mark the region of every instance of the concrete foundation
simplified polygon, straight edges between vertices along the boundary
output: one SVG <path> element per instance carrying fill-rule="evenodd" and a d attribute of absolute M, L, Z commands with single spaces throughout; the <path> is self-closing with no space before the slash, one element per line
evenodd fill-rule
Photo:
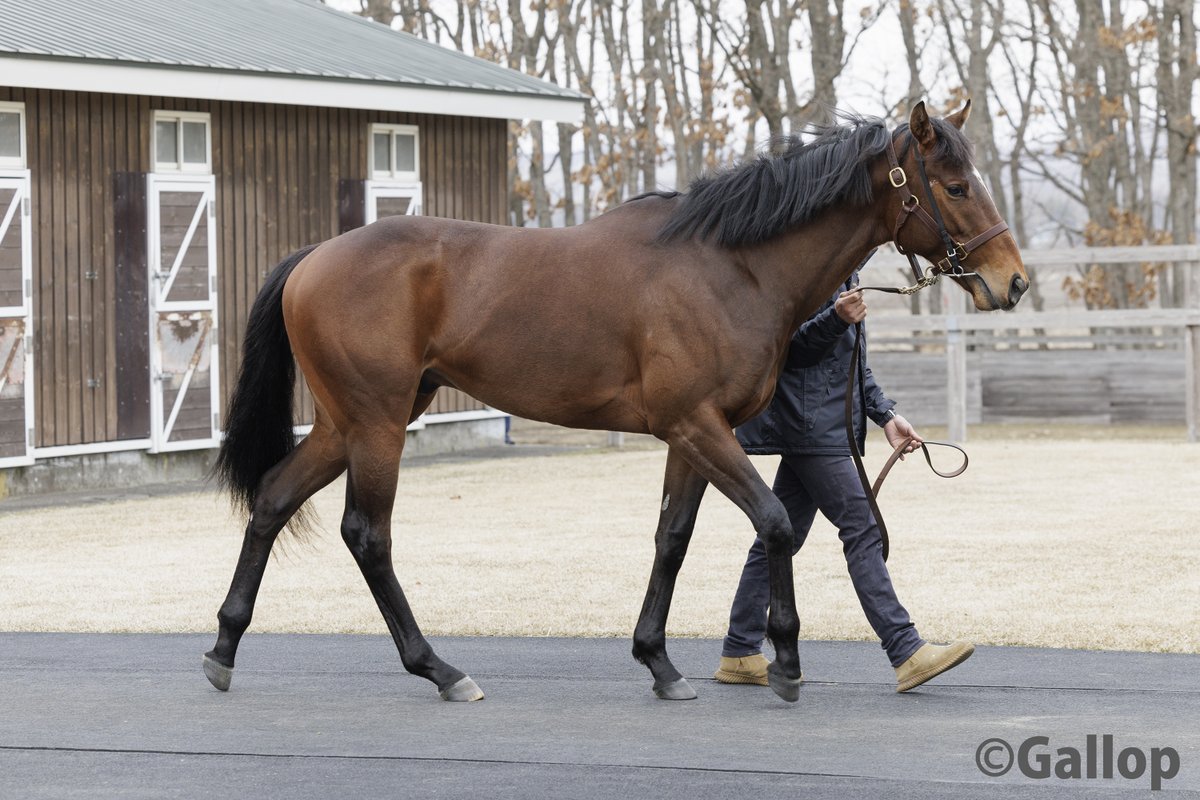
<path fill-rule="evenodd" d="M 0 470 L 0 499 L 94 489 L 125 489 L 147 485 L 202 482 L 206 477 L 216 456 L 215 449 L 156 454 L 136 450 L 42 459 L 30 466 Z M 409 431 L 405 447 L 405 457 L 429 456 L 502 445 L 505 439 L 507 417 L 492 417 L 484 419 L 427 424 L 418 430 Z"/>
<path fill-rule="evenodd" d="M 422 429 L 409 431 L 406 440 L 404 457 L 431 456 L 504 445 L 509 417 L 498 416 L 466 421 L 429 423 Z"/>

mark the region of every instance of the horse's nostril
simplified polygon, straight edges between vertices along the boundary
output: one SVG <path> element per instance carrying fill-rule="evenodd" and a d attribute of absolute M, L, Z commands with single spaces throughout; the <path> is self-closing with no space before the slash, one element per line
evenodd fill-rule
<path fill-rule="evenodd" d="M 1028 289 L 1029 287 L 1027 280 L 1020 276 L 1014 276 L 1011 282 L 1009 296 L 1010 301 L 1015 304 Z"/>

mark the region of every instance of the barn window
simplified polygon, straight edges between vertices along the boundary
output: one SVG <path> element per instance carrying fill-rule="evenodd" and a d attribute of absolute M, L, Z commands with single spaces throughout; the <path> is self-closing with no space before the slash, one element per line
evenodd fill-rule
<path fill-rule="evenodd" d="M 211 156 L 210 115 L 206 113 L 156 111 L 154 115 L 153 148 L 155 162 L 153 170 L 157 173 L 168 172 L 211 173 Z"/>
<path fill-rule="evenodd" d="M 26 165 L 24 113 L 24 104 L 4 102 L 0 104 L 0 168 L 10 168 L 23 169 Z"/>
<path fill-rule="evenodd" d="M 417 126 L 376 124 L 371 126 L 370 172 L 374 180 L 419 181 L 419 136 Z"/>

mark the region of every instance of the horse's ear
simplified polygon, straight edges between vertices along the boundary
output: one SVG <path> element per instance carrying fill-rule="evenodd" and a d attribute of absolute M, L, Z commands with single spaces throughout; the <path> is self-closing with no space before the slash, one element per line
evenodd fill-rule
<path fill-rule="evenodd" d="M 962 108 L 945 119 L 957 128 L 961 130 L 967 121 L 970 115 L 971 103 L 969 97 Z"/>
<path fill-rule="evenodd" d="M 924 101 L 920 101 L 912 110 L 910 116 L 910 131 L 923 151 L 929 152 L 936 143 L 937 137 L 927 111 Z"/>

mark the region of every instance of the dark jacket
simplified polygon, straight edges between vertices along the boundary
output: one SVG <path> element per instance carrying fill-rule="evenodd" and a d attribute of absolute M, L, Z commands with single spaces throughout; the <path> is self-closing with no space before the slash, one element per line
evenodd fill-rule
<path fill-rule="evenodd" d="M 837 315 L 833 305 L 839 294 L 857 281 L 855 276 L 794 333 L 770 406 L 759 415 L 736 429 L 737 439 L 748 454 L 813 455 L 850 454 L 845 430 L 845 394 L 854 342 L 854 329 Z M 884 395 L 866 364 L 865 329 L 862 360 L 867 415 L 878 425 L 884 426 L 895 403 Z M 855 431 L 860 450 L 865 446 L 862 402 L 856 385 L 854 401 Z"/>

